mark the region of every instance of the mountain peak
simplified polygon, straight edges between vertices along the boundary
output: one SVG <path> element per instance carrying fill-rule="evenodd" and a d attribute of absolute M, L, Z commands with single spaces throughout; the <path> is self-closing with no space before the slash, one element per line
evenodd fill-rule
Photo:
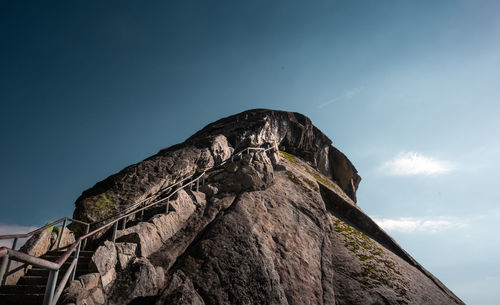
<path fill-rule="evenodd" d="M 461 300 L 405 251 L 356 204 L 356 190 L 361 178 L 347 157 L 331 145 L 332 141 L 311 123 L 310 118 L 298 113 L 255 108 L 211 123 L 184 142 L 164 149 L 158 153 L 109 177 L 83 193 L 76 202 L 74 218 L 91 224 L 92 229 L 101 229 L 88 242 L 86 250 L 88 265 L 63 293 L 59 303 L 70 304 L 223 304 L 464 304 Z M 45 244 L 50 245 L 50 233 L 27 244 L 34 248 L 45 238 Z M 81 234 L 73 226 L 70 235 Z"/>

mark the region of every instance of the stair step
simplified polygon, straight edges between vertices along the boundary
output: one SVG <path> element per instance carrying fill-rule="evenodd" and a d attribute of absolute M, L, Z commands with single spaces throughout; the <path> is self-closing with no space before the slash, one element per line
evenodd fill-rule
<path fill-rule="evenodd" d="M 25 275 L 29 275 L 43 273 L 49 274 L 47 273 L 51 272 L 47 269 L 36 267 L 34 267 L 26 271 Z M 88 263 L 84 263 L 80 264 L 79 262 L 76 267 L 77 271 L 80 270 L 87 270 L 89 269 L 89 265 Z M 70 265 L 71 264 L 63 264 L 59 270 L 59 274 L 61 274 L 65 273 L 68 269 Z"/>
<path fill-rule="evenodd" d="M 24 294 L 0 294 L 0 299 L 2 302 L 2 304 L 6 304 L 27 305 L 38 305 L 42 304 L 44 296 L 44 293 L 26 293 Z"/>
<path fill-rule="evenodd" d="M 57 255 L 59 256 L 67 252 L 67 250 L 50 250 L 52 251 L 48 251 L 47 254 L 52 255 Z M 94 253 L 94 251 L 86 250 L 81 250 L 80 253 L 80 255 L 90 255 Z"/>
<path fill-rule="evenodd" d="M 26 276 L 43 276 L 48 277 L 50 271 L 46 269 L 37 268 L 33 268 L 26 273 Z M 89 270 L 87 266 L 83 266 L 76 269 L 76 276 L 83 274 L 91 273 L 92 271 Z M 64 268 L 59 270 L 59 272 L 58 277 L 64 275 L 68 268 Z"/>
<path fill-rule="evenodd" d="M 46 285 L 3 285 L 5 286 L 0 286 L 0 295 L 5 294 L 23 294 L 27 293 L 36 294 L 44 294 L 46 287 Z"/>
<path fill-rule="evenodd" d="M 55 262 L 56 261 L 60 258 L 60 256 L 44 255 L 40 257 L 43 258 L 43 259 Z M 85 257 L 79 256 L 78 259 L 80 261 L 90 261 L 91 259 L 91 257 Z M 71 261 L 72 261 L 73 257 L 69 257 L 66 262 Z"/>
<path fill-rule="evenodd" d="M 26 276 L 21 277 L 18 282 L 18 285 L 46 285 L 48 280 L 48 275 L 34 276 L 24 275 Z M 60 274 L 57 279 L 58 284 L 61 280 L 64 274 Z"/>

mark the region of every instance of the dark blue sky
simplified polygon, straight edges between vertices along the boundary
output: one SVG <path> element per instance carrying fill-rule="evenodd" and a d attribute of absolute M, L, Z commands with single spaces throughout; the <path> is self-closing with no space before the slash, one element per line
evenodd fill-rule
<path fill-rule="evenodd" d="M 371 215 L 413 255 L 469 304 L 490 304 L 500 298 L 496 287 L 500 286 L 500 250 L 497 224 L 500 220 L 500 196 L 497 192 L 500 148 L 498 138 L 500 106 L 500 2 L 455 0 L 427 1 L 55 1 L 0 1 L 0 159 L 3 163 L 0 179 L 0 232 L 40 225 L 72 213 L 75 200 L 82 191 L 108 176 L 155 153 L 160 149 L 182 141 L 205 125 L 222 117 L 252 108 L 270 108 L 301 112 L 310 117 L 356 165 L 363 179 L 359 191 L 359 205 Z"/>

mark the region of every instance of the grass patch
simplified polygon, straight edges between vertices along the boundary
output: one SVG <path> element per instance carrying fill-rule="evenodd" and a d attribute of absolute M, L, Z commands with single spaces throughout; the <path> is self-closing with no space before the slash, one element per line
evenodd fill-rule
<path fill-rule="evenodd" d="M 294 164 L 298 165 L 296 164 L 298 164 L 296 160 L 295 160 L 293 156 L 285 152 L 281 151 L 280 150 L 280 154 L 286 158 L 287 159 Z"/>
<path fill-rule="evenodd" d="M 333 182 L 329 179 L 325 177 L 314 171 L 312 171 L 305 165 L 303 165 L 304 169 L 311 175 L 319 182 L 331 188 L 335 188 L 335 182 Z"/>
<path fill-rule="evenodd" d="M 371 259 L 373 257 L 371 257 L 367 255 L 359 254 L 358 256 L 359 260 L 363 262 L 364 261 Z"/>
<path fill-rule="evenodd" d="M 289 179 L 296 184 L 306 189 L 307 191 L 307 188 L 299 178 L 295 176 L 292 172 L 288 171 L 286 171 L 286 173 Z"/>
<path fill-rule="evenodd" d="M 112 216 L 115 211 L 115 205 L 116 201 L 114 197 L 109 196 L 106 194 L 102 194 L 96 202 L 95 205 L 97 209 L 93 210 L 95 215 L 98 219 L 102 219 L 107 217 Z"/>
<path fill-rule="evenodd" d="M 304 169 L 318 181 L 323 184 L 329 187 L 334 188 L 335 188 L 336 183 L 314 171 L 312 171 L 305 165 L 303 165 Z M 296 165 L 300 165 L 298 163 L 292 155 L 287 153 L 283 151 L 279 151 L 280 154 L 291 162 Z M 307 180 L 306 183 L 310 185 L 314 190 L 319 191 L 319 188 L 312 181 L 305 179 L 303 180 Z"/>
<path fill-rule="evenodd" d="M 304 182 L 308 184 L 313 190 L 318 191 L 319 191 L 319 189 L 316 183 L 315 182 L 304 177 L 302 178 Z"/>
<path fill-rule="evenodd" d="M 378 282 L 378 283 L 389 287 L 401 296 L 406 298 L 407 294 L 408 281 L 401 277 L 401 274 L 397 267 L 396 263 L 388 257 L 383 257 L 383 249 L 379 247 L 366 235 L 342 221 L 338 219 L 334 222 L 334 229 L 345 237 L 344 246 L 357 256 L 361 264 L 362 271 L 361 272 L 362 276 L 367 280 Z"/>

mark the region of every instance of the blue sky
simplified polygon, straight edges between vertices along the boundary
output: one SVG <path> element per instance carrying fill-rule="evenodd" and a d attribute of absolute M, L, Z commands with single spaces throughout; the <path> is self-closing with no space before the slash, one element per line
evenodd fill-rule
<path fill-rule="evenodd" d="M 182 141 L 207 124 L 222 117 L 252 108 L 268 108 L 297 111 L 307 115 L 355 164 L 363 178 L 358 193 L 358 204 L 373 217 L 410 253 L 468 304 L 495 304 L 500 297 L 500 239 L 497 234 L 500 220 L 500 196 L 498 192 L 500 164 L 499 120 L 500 108 L 500 1 L 398 1 L 177 1 L 129 1 L 41 2 L 0 1 L 0 129 L 2 170 L 0 176 L 0 232 L 18 231 L 72 214 L 75 198 L 96 182 L 171 145 Z"/>

